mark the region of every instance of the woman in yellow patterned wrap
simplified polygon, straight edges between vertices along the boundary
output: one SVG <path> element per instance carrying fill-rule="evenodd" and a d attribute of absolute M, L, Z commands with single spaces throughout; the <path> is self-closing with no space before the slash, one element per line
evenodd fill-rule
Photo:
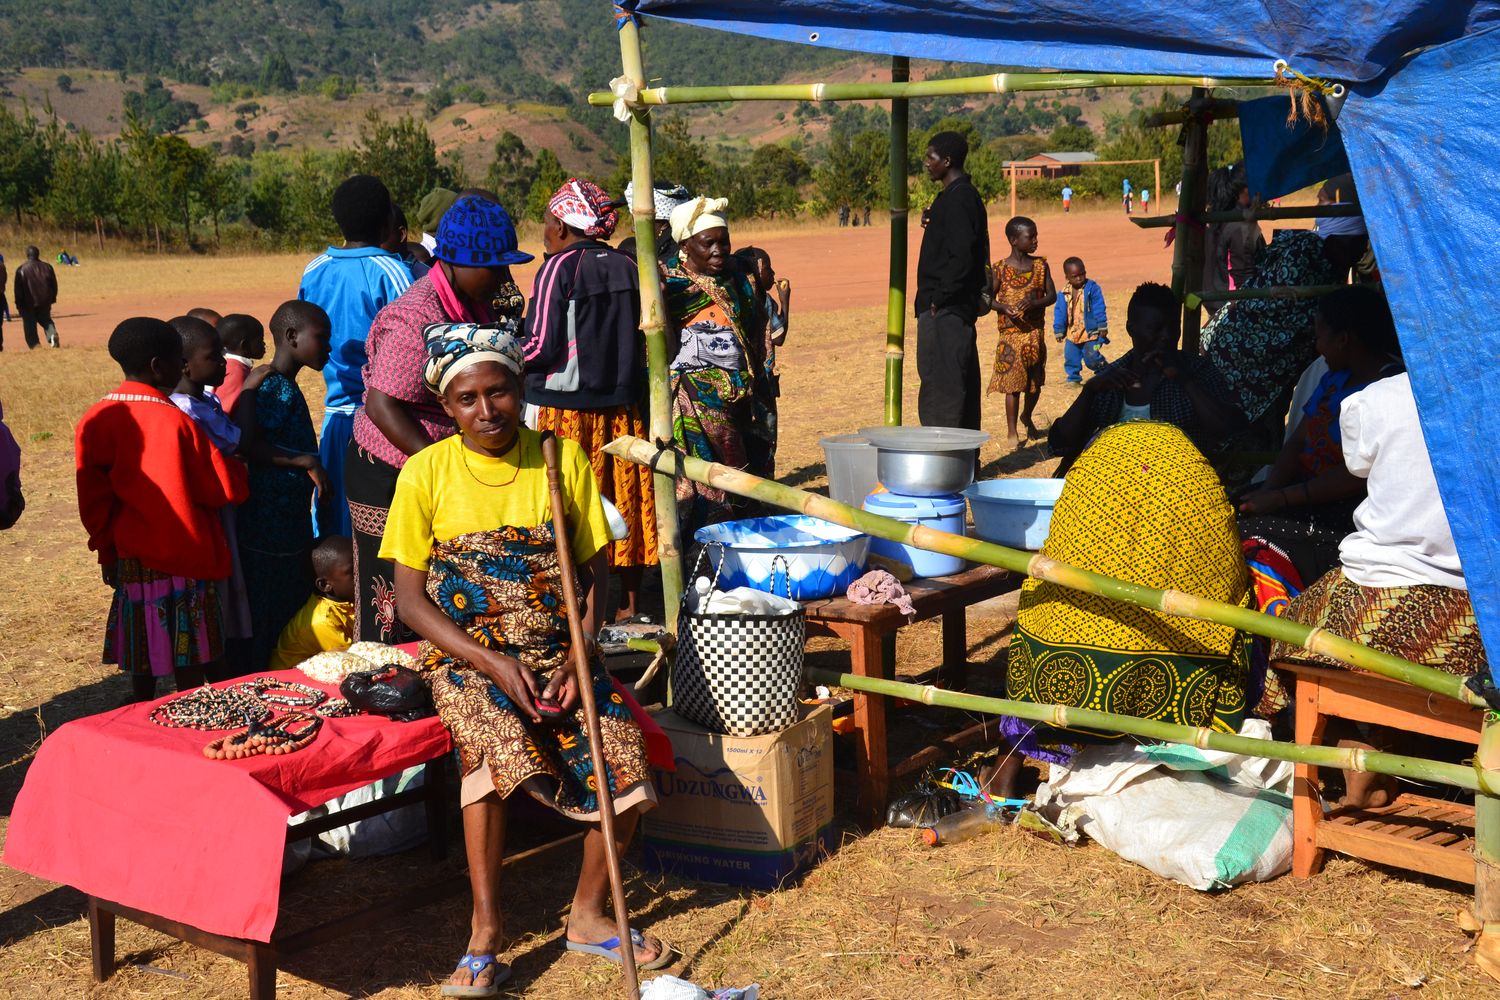
<path fill-rule="evenodd" d="M 1007 669 L 1007 696 L 1013 700 L 1085 708 L 1236 733 L 1246 712 L 1251 647 L 1245 635 L 1230 627 L 1181 618 L 1032 578 L 1024 583 Z M 1233 509 L 1214 470 L 1181 430 L 1166 423 L 1136 422 L 1112 426 L 1101 433 L 1069 472 L 1042 552 L 1049 557 L 1080 568 L 1159 589 L 1176 589 L 1227 603 L 1250 606 L 1252 598 Z M 1021 752 L 1008 754 L 992 781 L 995 790 L 1009 794 L 1023 754 L 1065 764 L 1076 746 L 1113 737 L 1041 725 L 1006 717 L 1001 732 Z"/>

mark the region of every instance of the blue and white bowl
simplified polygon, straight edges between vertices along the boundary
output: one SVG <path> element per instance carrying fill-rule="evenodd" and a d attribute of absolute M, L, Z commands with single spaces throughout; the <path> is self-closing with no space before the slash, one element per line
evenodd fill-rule
<path fill-rule="evenodd" d="M 716 563 L 721 556 L 715 549 L 721 547 L 723 563 L 717 586 L 723 591 L 742 586 L 785 596 L 789 585 L 791 599 L 810 600 L 841 594 L 864 573 L 871 539 L 868 535 L 807 515 L 785 515 L 720 523 L 698 529 L 693 536 L 698 543 L 709 547 L 708 559 Z"/>

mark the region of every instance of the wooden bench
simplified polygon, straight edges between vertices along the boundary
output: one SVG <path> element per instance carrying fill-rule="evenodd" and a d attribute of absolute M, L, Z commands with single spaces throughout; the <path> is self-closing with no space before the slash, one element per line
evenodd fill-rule
<path fill-rule="evenodd" d="M 917 613 L 912 621 L 892 605 L 861 605 L 840 597 L 804 602 L 808 635 L 834 636 L 849 643 L 852 671 L 856 675 L 888 679 L 894 676 L 896 632 L 914 621 L 942 617 L 942 664 L 940 676 L 944 685 L 959 690 L 967 680 L 967 608 L 1019 588 L 1024 576 L 997 567 L 980 565 L 949 577 L 916 579 L 905 586 Z M 887 755 L 885 704 L 881 696 L 854 693 L 859 810 L 863 824 L 872 829 L 883 824 L 892 772 Z"/>
<path fill-rule="evenodd" d="M 1293 807 L 1294 839 L 1292 874 L 1306 878 L 1320 872 L 1326 850 L 1468 884 L 1476 882 L 1473 852 L 1474 807 L 1405 793 L 1385 807 L 1369 809 L 1339 808 L 1324 815 L 1316 766 L 1297 763 L 1294 774 Z M 1301 744 L 1321 744 L 1328 718 L 1347 719 L 1477 745 L 1483 718 L 1482 710 L 1372 674 L 1277 661 L 1272 667 L 1295 676 L 1295 740 Z"/>

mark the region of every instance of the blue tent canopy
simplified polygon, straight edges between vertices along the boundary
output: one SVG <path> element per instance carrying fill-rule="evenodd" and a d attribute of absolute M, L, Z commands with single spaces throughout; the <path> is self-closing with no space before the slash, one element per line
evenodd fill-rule
<path fill-rule="evenodd" d="M 1492 133 L 1500 111 L 1500 0 L 1354 0 L 1339 5 L 1301 0 L 1178 0 L 1168 8 L 1140 0 L 624 0 L 627 10 L 760 37 L 863 52 L 997 65 L 1099 72 L 1266 78 L 1279 58 L 1303 74 L 1342 82 L 1352 91 L 1338 120 L 1411 374 L 1426 439 L 1494 672 L 1500 678 L 1500 418 L 1500 355 L 1500 178 Z"/>

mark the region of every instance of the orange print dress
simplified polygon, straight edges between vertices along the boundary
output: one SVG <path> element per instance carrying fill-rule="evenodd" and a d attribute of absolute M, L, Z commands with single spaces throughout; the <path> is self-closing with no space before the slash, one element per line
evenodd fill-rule
<path fill-rule="evenodd" d="M 1045 382 L 1046 348 L 1043 332 L 1046 304 L 1033 307 L 1015 319 L 998 309 L 1002 303 L 1017 306 L 1035 294 L 1045 291 L 1048 277 L 1048 266 L 1045 257 L 1035 256 L 1030 271 L 1018 272 L 1003 260 L 995 263 L 992 268 L 997 277 L 995 298 L 998 340 L 989 393 L 1038 393 Z"/>

